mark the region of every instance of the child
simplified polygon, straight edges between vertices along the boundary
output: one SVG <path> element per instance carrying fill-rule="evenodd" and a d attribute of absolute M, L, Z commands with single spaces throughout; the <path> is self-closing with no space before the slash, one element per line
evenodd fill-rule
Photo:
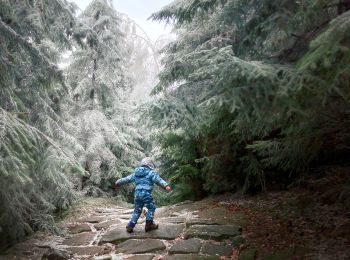
<path fill-rule="evenodd" d="M 154 171 L 155 165 L 151 158 L 147 157 L 141 161 L 141 167 L 136 168 L 133 174 L 130 175 L 115 182 L 116 186 L 134 182 L 136 186 L 134 197 L 135 208 L 131 218 L 126 228 L 127 232 L 132 233 L 135 226 L 142 212 L 143 205 L 148 209 L 148 211 L 146 218 L 145 232 L 153 230 L 158 229 L 158 225 L 153 222 L 154 213 L 156 209 L 152 196 L 152 190 L 155 182 L 158 185 L 163 187 L 168 192 L 171 190 L 170 186 Z"/>

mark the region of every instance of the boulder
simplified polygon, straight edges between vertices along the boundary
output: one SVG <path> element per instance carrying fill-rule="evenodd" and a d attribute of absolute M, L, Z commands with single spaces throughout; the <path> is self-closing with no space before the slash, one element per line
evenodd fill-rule
<path fill-rule="evenodd" d="M 196 218 L 192 218 L 190 219 L 186 222 L 186 226 L 189 227 L 193 225 L 220 225 L 220 222 L 214 221 L 216 220 L 208 219 Z"/>
<path fill-rule="evenodd" d="M 200 255 L 196 254 L 176 254 L 172 255 L 168 255 L 163 258 L 163 260 L 204 260 L 217 260 L 221 259 L 217 256 Z"/>
<path fill-rule="evenodd" d="M 82 232 L 91 231 L 91 227 L 86 223 L 82 223 L 84 224 L 80 224 L 70 227 L 69 228 L 69 232 L 73 234 L 77 234 Z"/>
<path fill-rule="evenodd" d="M 241 228 L 237 226 L 229 225 L 194 225 L 189 227 L 187 231 L 185 233 L 185 237 L 187 238 L 191 238 L 195 237 L 199 238 L 208 239 L 220 240 L 237 236 L 241 234 Z"/>
<path fill-rule="evenodd" d="M 106 221 L 95 224 L 94 225 L 94 226 L 97 230 L 106 229 L 113 225 L 116 225 L 121 223 L 123 222 L 119 219 L 115 219 L 107 221 Z"/>
<path fill-rule="evenodd" d="M 146 233 L 144 230 L 144 226 L 139 225 L 135 228 L 133 233 L 129 233 L 126 231 L 125 224 L 119 224 L 113 229 L 109 231 L 102 235 L 101 239 L 101 243 L 111 242 L 116 243 L 130 239 L 156 238 L 161 239 L 171 240 L 181 235 L 184 229 L 184 224 L 160 224 L 159 229 Z"/>
<path fill-rule="evenodd" d="M 204 243 L 201 253 L 209 255 L 230 256 L 232 253 L 232 247 L 224 244 L 216 244 L 209 242 Z"/>
<path fill-rule="evenodd" d="M 128 215 L 119 215 L 118 218 L 126 220 L 129 220 L 131 218 L 131 214 L 126 214 Z"/>
<path fill-rule="evenodd" d="M 198 215 L 199 219 L 203 219 L 208 220 L 208 219 L 213 223 L 217 223 L 221 225 L 234 225 L 244 227 L 248 224 L 246 217 L 243 213 L 239 212 L 235 212 L 234 214 L 225 206 L 218 206 L 215 204 L 209 204 L 197 213 L 199 214 Z"/>
<path fill-rule="evenodd" d="M 105 251 L 109 249 L 103 247 L 97 246 L 70 246 L 72 247 L 67 247 L 66 250 L 72 254 L 81 255 L 87 255 L 92 256 L 99 255 L 107 253 L 109 253 Z"/>
<path fill-rule="evenodd" d="M 163 250 L 167 247 L 165 245 L 161 240 L 155 239 L 145 239 L 140 240 L 134 239 L 130 239 L 118 245 L 116 250 L 118 253 L 133 254 L 148 253 L 156 251 Z"/>
<path fill-rule="evenodd" d="M 184 217 L 170 217 L 166 218 L 161 218 L 157 220 L 161 223 L 168 223 L 177 224 L 184 223 L 186 222 L 186 218 Z"/>
<path fill-rule="evenodd" d="M 117 213 L 125 210 L 125 208 L 121 207 L 116 207 L 112 208 L 99 208 L 95 209 L 95 212 L 98 213 L 105 213 L 109 214 L 110 213 Z"/>
<path fill-rule="evenodd" d="M 132 214 L 134 210 L 135 209 L 127 209 L 119 212 L 121 213 L 119 214 Z"/>
<path fill-rule="evenodd" d="M 52 248 L 50 248 L 42 257 L 41 259 L 44 260 L 66 260 L 70 259 L 70 255 L 65 251 Z"/>
<path fill-rule="evenodd" d="M 181 254 L 186 253 L 184 254 L 193 253 L 198 253 L 201 247 L 201 243 L 202 244 L 200 240 L 195 238 L 190 238 L 192 239 L 184 240 L 183 240 L 173 245 L 169 250 L 169 254 Z"/>
<path fill-rule="evenodd" d="M 97 223 L 109 220 L 111 219 L 111 216 L 107 216 L 103 215 L 104 216 L 98 215 L 93 215 L 85 217 L 84 217 L 77 220 L 77 222 L 84 222 L 93 223 Z"/>
<path fill-rule="evenodd" d="M 171 213 L 170 217 L 177 217 L 181 216 L 185 214 L 184 212 L 174 212 L 172 213 Z"/>
<path fill-rule="evenodd" d="M 63 241 L 63 244 L 69 246 L 76 246 L 89 245 L 94 239 L 96 235 L 96 233 L 94 232 L 86 232 L 78 234 L 71 236 L 73 237 L 68 238 Z"/>
<path fill-rule="evenodd" d="M 96 256 L 92 259 L 95 260 L 112 260 L 112 258 L 113 260 L 112 255 L 104 255 L 100 256 Z"/>
<path fill-rule="evenodd" d="M 136 255 L 125 257 L 123 257 L 123 260 L 152 260 L 154 257 L 154 255 L 144 255 L 140 254 L 142 255 Z"/>

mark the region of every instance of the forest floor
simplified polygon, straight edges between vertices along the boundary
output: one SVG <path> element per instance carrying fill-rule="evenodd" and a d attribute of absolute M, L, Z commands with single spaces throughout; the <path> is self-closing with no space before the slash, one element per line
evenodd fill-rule
<path fill-rule="evenodd" d="M 327 178 L 311 181 L 302 187 L 252 196 L 229 194 L 208 198 L 197 202 L 186 202 L 157 209 L 155 220 L 159 225 L 159 229 L 148 233 L 144 232 L 144 216 L 133 234 L 125 232 L 125 227 L 132 211 L 132 205 L 107 198 L 85 198 L 67 212 L 57 223 L 63 231 L 60 236 L 37 233 L 27 240 L 9 249 L 0 259 L 150 259 L 240 259 L 245 260 L 262 259 L 266 260 L 283 259 L 350 259 L 350 226 L 349 193 L 347 182 L 343 180 L 348 174 L 339 175 L 335 174 L 332 178 Z"/>

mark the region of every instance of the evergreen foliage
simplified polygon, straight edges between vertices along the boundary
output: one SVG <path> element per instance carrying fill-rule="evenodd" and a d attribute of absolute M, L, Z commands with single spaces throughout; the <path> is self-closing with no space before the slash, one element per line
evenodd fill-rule
<path fill-rule="evenodd" d="M 130 19 L 114 10 L 110 0 L 94 0 L 77 18 L 74 14 L 76 7 L 65 0 L 41 1 L 16 1 L 2 0 L 0 4 L 0 136 L 0 248 L 22 239 L 27 235 L 37 230 L 58 231 L 54 226 L 53 214 L 67 208 L 78 196 L 77 190 L 86 187 L 86 195 L 101 195 L 99 188 L 109 191 L 116 178 L 124 174 L 128 174 L 150 148 L 150 143 L 147 139 L 147 133 L 139 126 L 133 113 L 135 108 L 133 93 L 135 86 L 140 90 L 155 81 L 154 71 L 157 66 L 157 57 L 150 56 L 153 47 L 145 35 L 134 30 L 136 24 Z"/>
<path fill-rule="evenodd" d="M 156 102 L 144 109 L 144 117 L 151 116 L 150 125 L 161 129 L 159 136 L 164 171 L 175 178 L 179 187 L 191 186 L 198 198 L 207 192 L 214 193 L 232 190 L 265 190 L 267 185 L 273 181 L 284 181 L 288 183 L 301 176 L 311 165 L 328 155 L 349 154 L 349 104 L 349 54 L 350 7 L 347 1 L 302 1 L 238 0 L 214 1 L 200 0 L 180 1 L 173 2 L 151 17 L 155 20 L 162 20 L 174 23 L 178 39 L 167 47 L 159 84 L 155 86 L 153 93 L 158 94 Z"/>
<path fill-rule="evenodd" d="M 62 74 L 56 65 L 60 56 L 60 51 L 67 49 L 70 45 L 70 39 L 75 21 L 74 14 L 74 7 L 64 0 L 36 1 L 14 1 L 2 0 L 0 4 L 0 107 L 0 228 L 0 247 L 18 241 L 35 230 L 54 230 L 52 212 L 67 208 L 75 198 L 70 174 L 77 171 L 82 173 L 83 171 L 73 157 L 62 146 L 70 147 L 73 139 L 69 136 L 60 121 L 60 104 L 66 95 L 67 89 L 63 81 Z"/>
<path fill-rule="evenodd" d="M 152 149 L 162 163 L 161 168 L 174 188 L 170 197 L 164 198 L 159 190 L 155 191 L 158 202 L 166 203 L 202 197 L 209 194 L 235 190 L 252 191 L 266 190 L 269 184 L 278 181 L 288 184 L 303 177 L 305 172 L 315 164 L 349 161 L 350 93 L 350 5 L 348 0 L 321 1 L 317 0 L 293 1 L 251 0 L 176 0 L 151 17 L 174 24 L 177 38 L 160 53 L 137 24 L 125 15 L 118 13 L 109 0 L 94 0 L 77 18 L 74 14 L 75 6 L 64 0 L 18 1 L 0 0 L 0 248 L 17 241 L 36 230 L 55 231 L 53 214 L 67 208 L 77 197 L 77 190 L 85 188 L 88 196 L 102 190 L 109 191 L 116 178 L 128 174 L 141 158 L 152 150 L 151 140 L 161 145 Z M 143 104 L 153 83 L 155 98 L 148 104 Z M 159 83 L 154 75 L 161 68 Z M 62 65 L 62 54 L 70 58 Z M 142 121 L 137 121 L 136 115 L 140 110 Z M 158 63 L 159 57 L 163 57 L 162 67 Z M 145 130 L 145 123 L 152 127 Z"/>
<path fill-rule="evenodd" d="M 151 41 L 144 30 L 134 21 L 125 14 L 119 12 L 119 16 L 121 20 L 120 26 L 121 30 L 125 36 L 125 45 L 123 54 L 126 73 L 131 81 L 132 89 L 131 96 L 128 98 L 136 103 L 143 103 L 145 100 L 150 99 L 150 93 L 152 88 L 157 82 L 157 75 L 159 72 L 159 51 L 161 48 Z"/>
<path fill-rule="evenodd" d="M 128 72 L 131 61 L 127 59 L 134 54 L 127 37 L 131 21 L 124 19 L 107 0 L 95 0 L 86 8 L 78 18 L 78 24 L 75 29 L 75 35 L 79 35 L 80 44 L 72 54 L 71 63 L 66 69 L 67 81 L 71 89 L 71 101 L 67 105 L 66 118 L 70 133 L 78 139 L 82 150 L 77 150 L 75 154 L 81 164 L 90 175 L 88 179 L 84 180 L 83 186 L 88 188 L 92 185 L 107 191 L 115 181 L 121 175 L 129 172 L 133 166 L 137 164 L 144 154 L 145 144 L 142 131 L 138 129 L 138 124 L 131 114 L 134 108 L 130 101 L 130 97 L 133 90 L 131 85 L 135 82 Z"/>

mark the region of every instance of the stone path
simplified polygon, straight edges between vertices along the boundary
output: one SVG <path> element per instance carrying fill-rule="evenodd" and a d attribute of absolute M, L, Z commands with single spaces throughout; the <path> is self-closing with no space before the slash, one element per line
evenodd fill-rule
<path fill-rule="evenodd" d="M 97 208 L 88 215 L 65 224 L 67 235 L 61 238 L 56 237 L 51 241 L 44 242 L 36 245 L 42 248 L 48 248 L 42 259 L 93 259 L 97 260 L 118 259 L 168 259 L 172 260 L 179 259 L 231 259 L 233 250 L 237 245 L 237 241 L 244 240 L 241 236 L 242 229 L 239 220 L 233 218 L 231 212 L 225 212 L 223 207 L 208 208 L 208 205 L 189 202 L 173 206 L 161 208 L 157 210 L 155 221 L 159 224 L 159 229 L 146 233 L 144 229 L 144 218 L 140 220 L 134 232 L 130 234 L 124 229 L 133 210 L 121 207 L 109 208 Z"/>

